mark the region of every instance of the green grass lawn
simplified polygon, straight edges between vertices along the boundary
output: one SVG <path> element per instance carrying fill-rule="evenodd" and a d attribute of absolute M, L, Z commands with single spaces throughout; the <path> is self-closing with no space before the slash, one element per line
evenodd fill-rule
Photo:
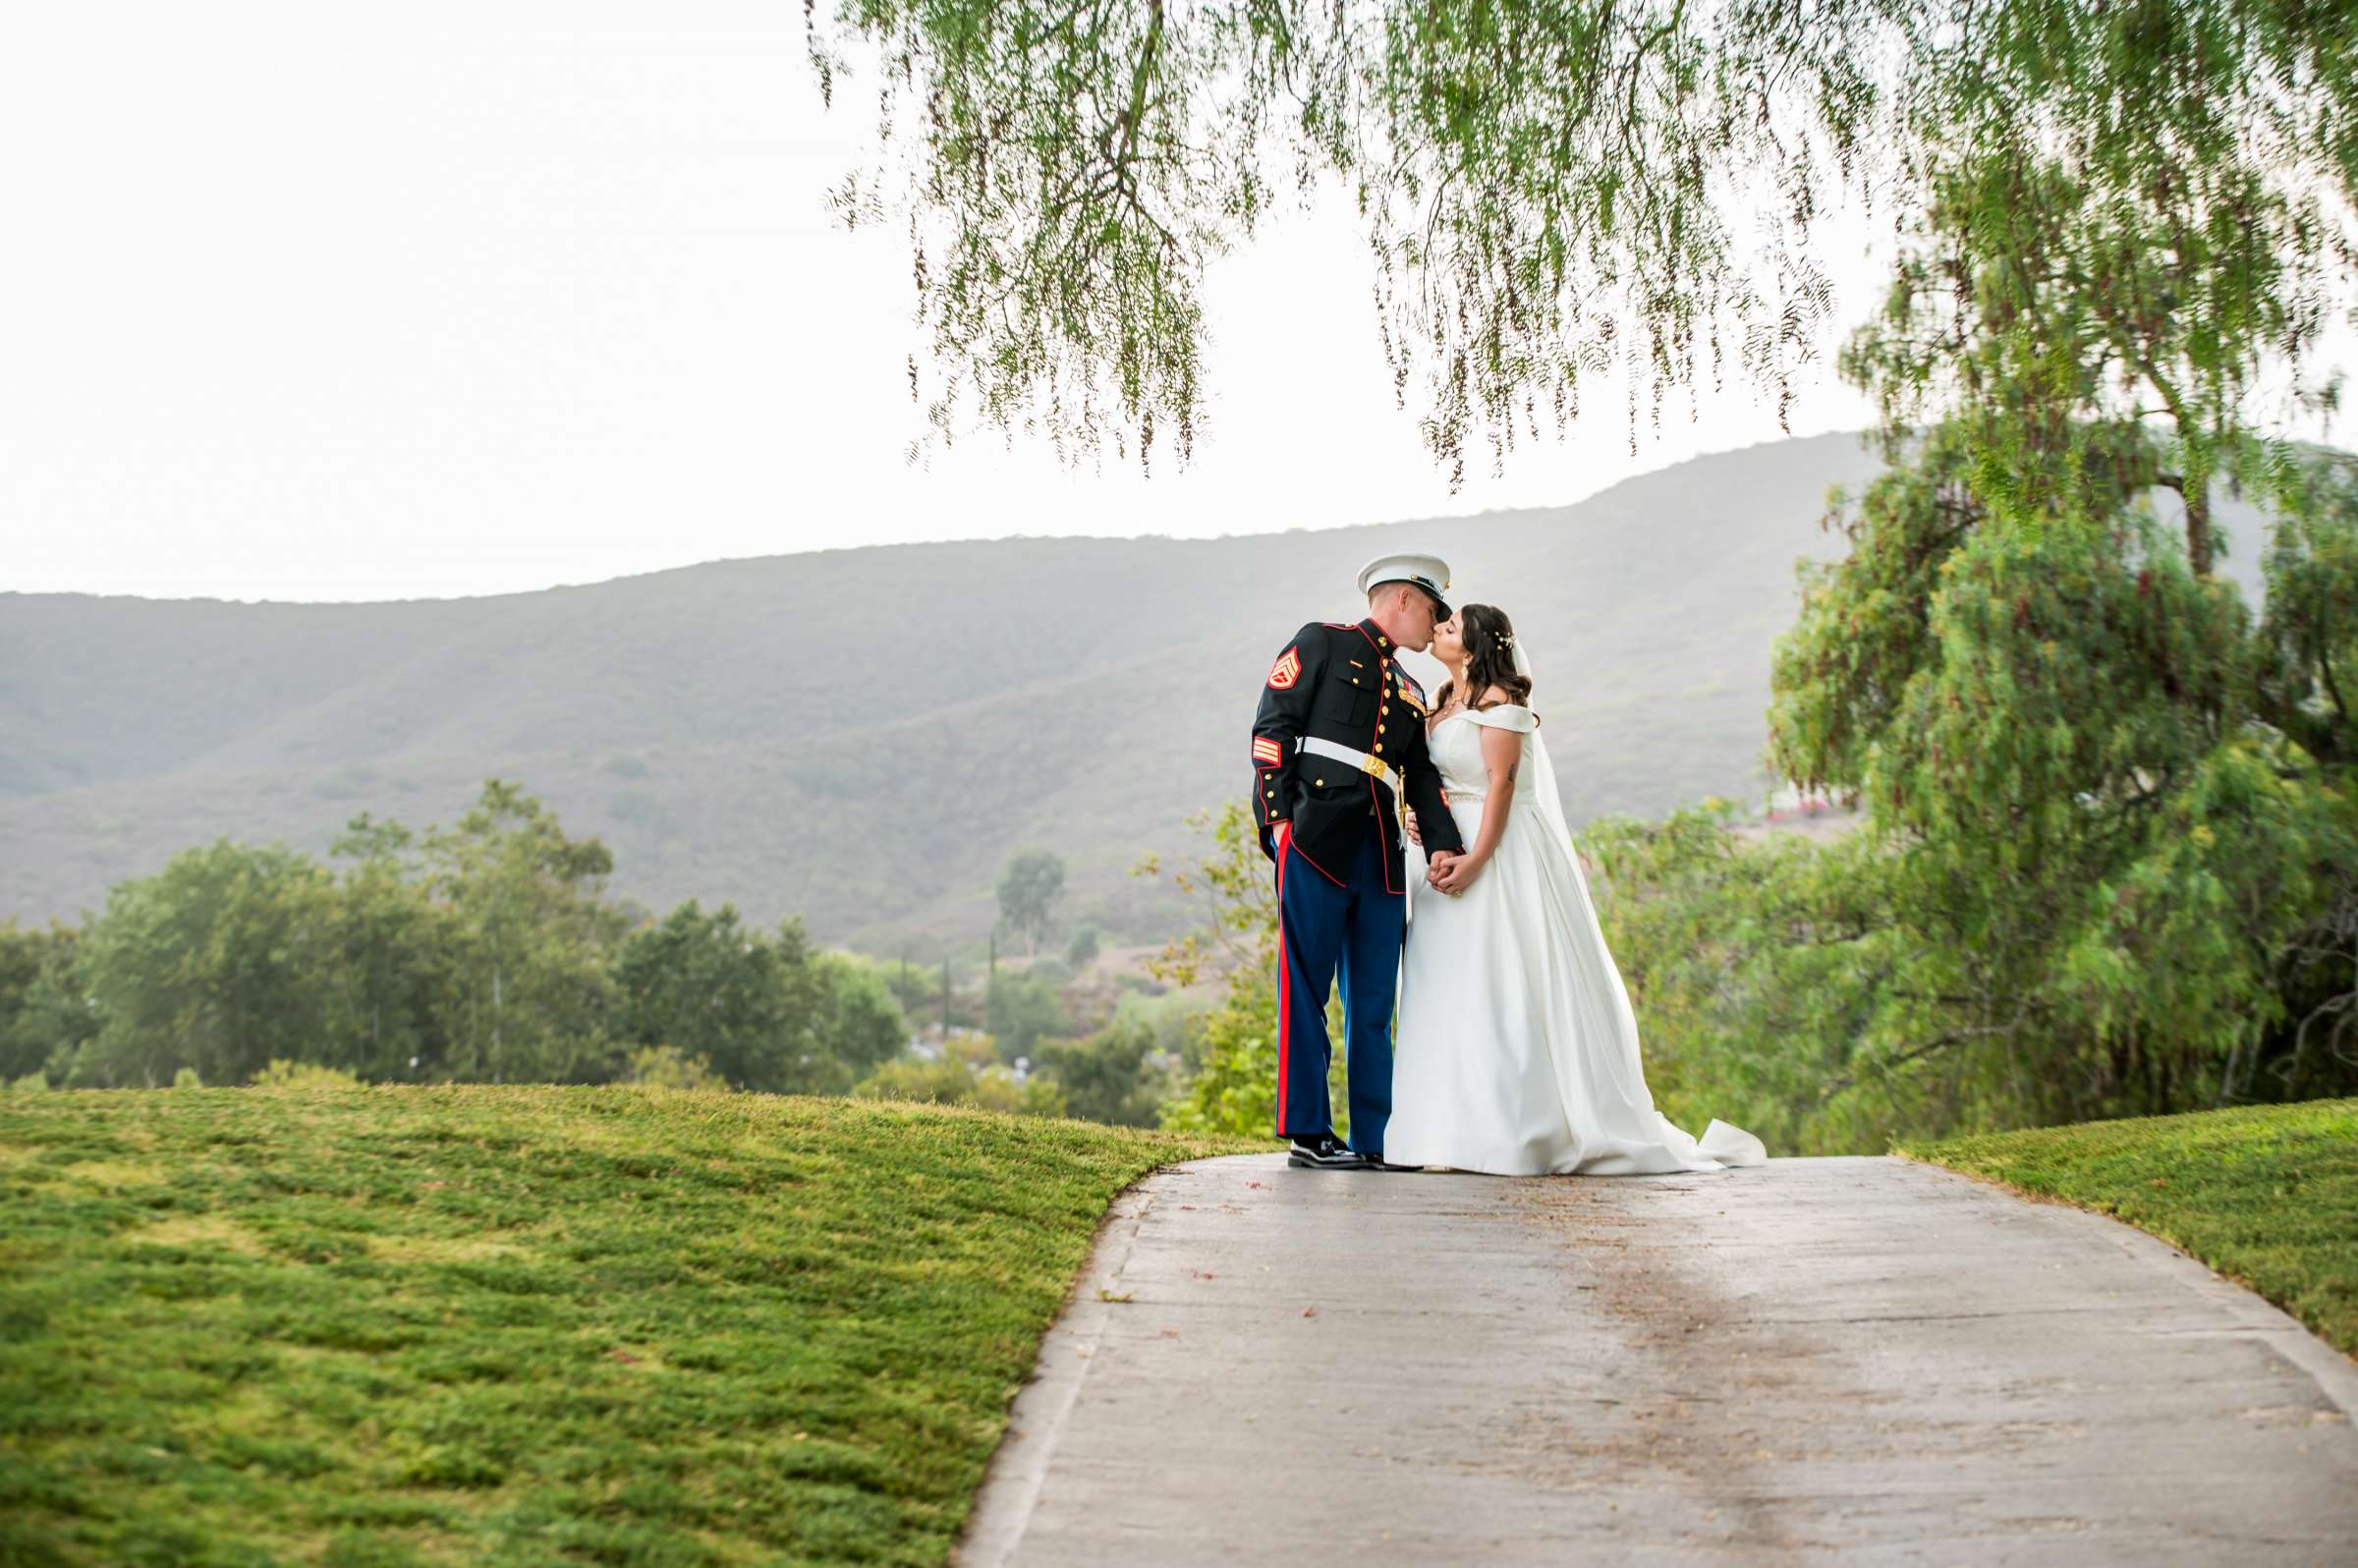
<path fill-rule="evenodd" d="M 1156 1164 L 1243 1148 L 1073 1123 L 865 1102 L 611 1088 L 383 1087 L 307 1091 L 195 1090 L 0 1094 L 0 1563 L 128 1565 L 939 1563 L 1110 1197 Z"/>
<path fill-rule="evenodd" d="M 1995 1179 L 2029 1195 L 2053 1198 L 2117 1217 L 2151 1232 L 2275 1303 L 2344 1352 L 2358 1357 L 2358 1097 L 2091 1123 L 1898 1146 L 1893 1152 Z"/>

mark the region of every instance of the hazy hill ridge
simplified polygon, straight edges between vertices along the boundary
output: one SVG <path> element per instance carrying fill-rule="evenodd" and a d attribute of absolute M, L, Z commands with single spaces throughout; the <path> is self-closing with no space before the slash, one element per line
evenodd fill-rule
<path fill-rule="evenodd" d="M 73 918 L 119 878 L 152 871 L 177 849 L 223 834 L 322 850 L 353 812 L 450 822 L 489 773 L 518 779 L 617 854 L 616 888 L 659 908 L 693 894 L 764 918 L 803 912 L 823 938 L 874 940 L 917 927 L 979 935 L 996 868 L 1017 843 L 1047 843 L 1071 862 L 1070 907 L 1139 929 L 1169 900 L 1123 874 L 1144 852 L 1184 848 L 1186 812 L 1245 793 L 1249 717 L 1269 659 L 1304 619 L 1358 617 L 1352 575 L 1376 552 L 1427 547 L 1451 560 L 1457 595 L 1507 607 L 1537 654 L 1540 707 L 1574 821 L 1610 809 L 1656 812 L 1707 793 L 1755 794 L 1771 640 L 1793 617 L 1795 558 L 1832 554 L 1840 540 L 1818 528 L 1829 485 L 1859 485 L 1877 469 L 1855 437 L 1838 434 L 1713 455 L 1630 480 L 1572 507 L 1222 539 L 1033 539 L 865 548 L 722 562 L 538 593 L 348 606 L 0 593 L 0 916 Z"/>

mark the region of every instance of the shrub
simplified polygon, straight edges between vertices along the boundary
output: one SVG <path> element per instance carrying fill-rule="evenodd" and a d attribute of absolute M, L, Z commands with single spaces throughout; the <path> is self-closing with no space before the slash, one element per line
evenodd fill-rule
<path fill-rule="evenodd" d="M 357 1087 L 360 1082 L 356 1076 L 343 1070 L 314 1064 L 295 1062 L 284 1058 L 273 1058 L 264 1068 L 252 1075 L 250 1082 L 254 1087 L 278 1089 L 312 1089 L 342 1087 Z M 175 1087 L 181 1087 L 176 1076 Z"/>
<path fill-rule="evenodd" d="M 688 1055 L 673 1044 L 635 1047 L 628 1054 L 627 1082 L 680 1089 L 727 1089 L 727 1083 L 714 1072 L 703 1054 Z"/>

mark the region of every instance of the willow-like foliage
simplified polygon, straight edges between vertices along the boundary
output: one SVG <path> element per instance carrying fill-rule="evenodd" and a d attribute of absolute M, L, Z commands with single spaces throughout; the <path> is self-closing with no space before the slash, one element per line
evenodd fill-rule
<path fill-rule="evenodd" d="M 811 57 L 828 99 L 871 107 L 880 152 L 837 196 L 846 222 L 906 221 L 930 376 L 910 357 L 911 387 L 942 439 L 980 422 L 1041 433 L 1069 457 L 1167 443 L 1186 458 L 1202 415 L 1205 270 L 1282 205 L 1339 192 L 1356 204 L 1371 250 L 1365 277 L 1301 279 L 1304 290 L 1368 289 L 1403 404 L 1415 383 L 1425 442 L 1458 478 L 1471 443 L 1503 465 L 1513 445 L 1581 413 L 1583 386 L 1604 380 L 1631 425 L 1674 390 L 1740 371 L 1785 400 L 1795 365 L 1818 349 L 1830 299 L 1811 243 L 1824 216 L 1846 194 L 1895 217 L 1902 244 L 1878 391 L 1895 419 L 1999 378 L 2095 379 L 2116 405 L 2166 408 L 2188 438 L 2165 461 L 2199 510 L 2260 356 L 2298 360 L 2350 262 L 2345 221 L 2358 180 L 2358 101 L 2350 6 L 2279 0 L 1448 0 L 1360 6 L 1300 0 L 847 0 L 808 11 Z M 2059 290 L 2080 302 L 2077 319 L 2022 313 L 2025 296 Z M 2060 425 L 2024 429 L 2032 446 L 2069 444 Z M 2021 480 L 2035 504 L 2046 474 Z"/>

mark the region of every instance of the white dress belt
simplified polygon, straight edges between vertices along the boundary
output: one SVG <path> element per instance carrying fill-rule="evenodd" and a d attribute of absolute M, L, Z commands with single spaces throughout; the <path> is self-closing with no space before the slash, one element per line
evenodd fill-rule
<path fill-rule="evenodd" d="M 1343 762 L 1380 781 L 1394 794 L 1396 803 L 1401 787 L 1399 776 L 1392 766 L 1381 758 L 1360 750 L 1319 737 L 1304 737 L 1299 744 L 1300 753 L 1323 756 Z"/>

